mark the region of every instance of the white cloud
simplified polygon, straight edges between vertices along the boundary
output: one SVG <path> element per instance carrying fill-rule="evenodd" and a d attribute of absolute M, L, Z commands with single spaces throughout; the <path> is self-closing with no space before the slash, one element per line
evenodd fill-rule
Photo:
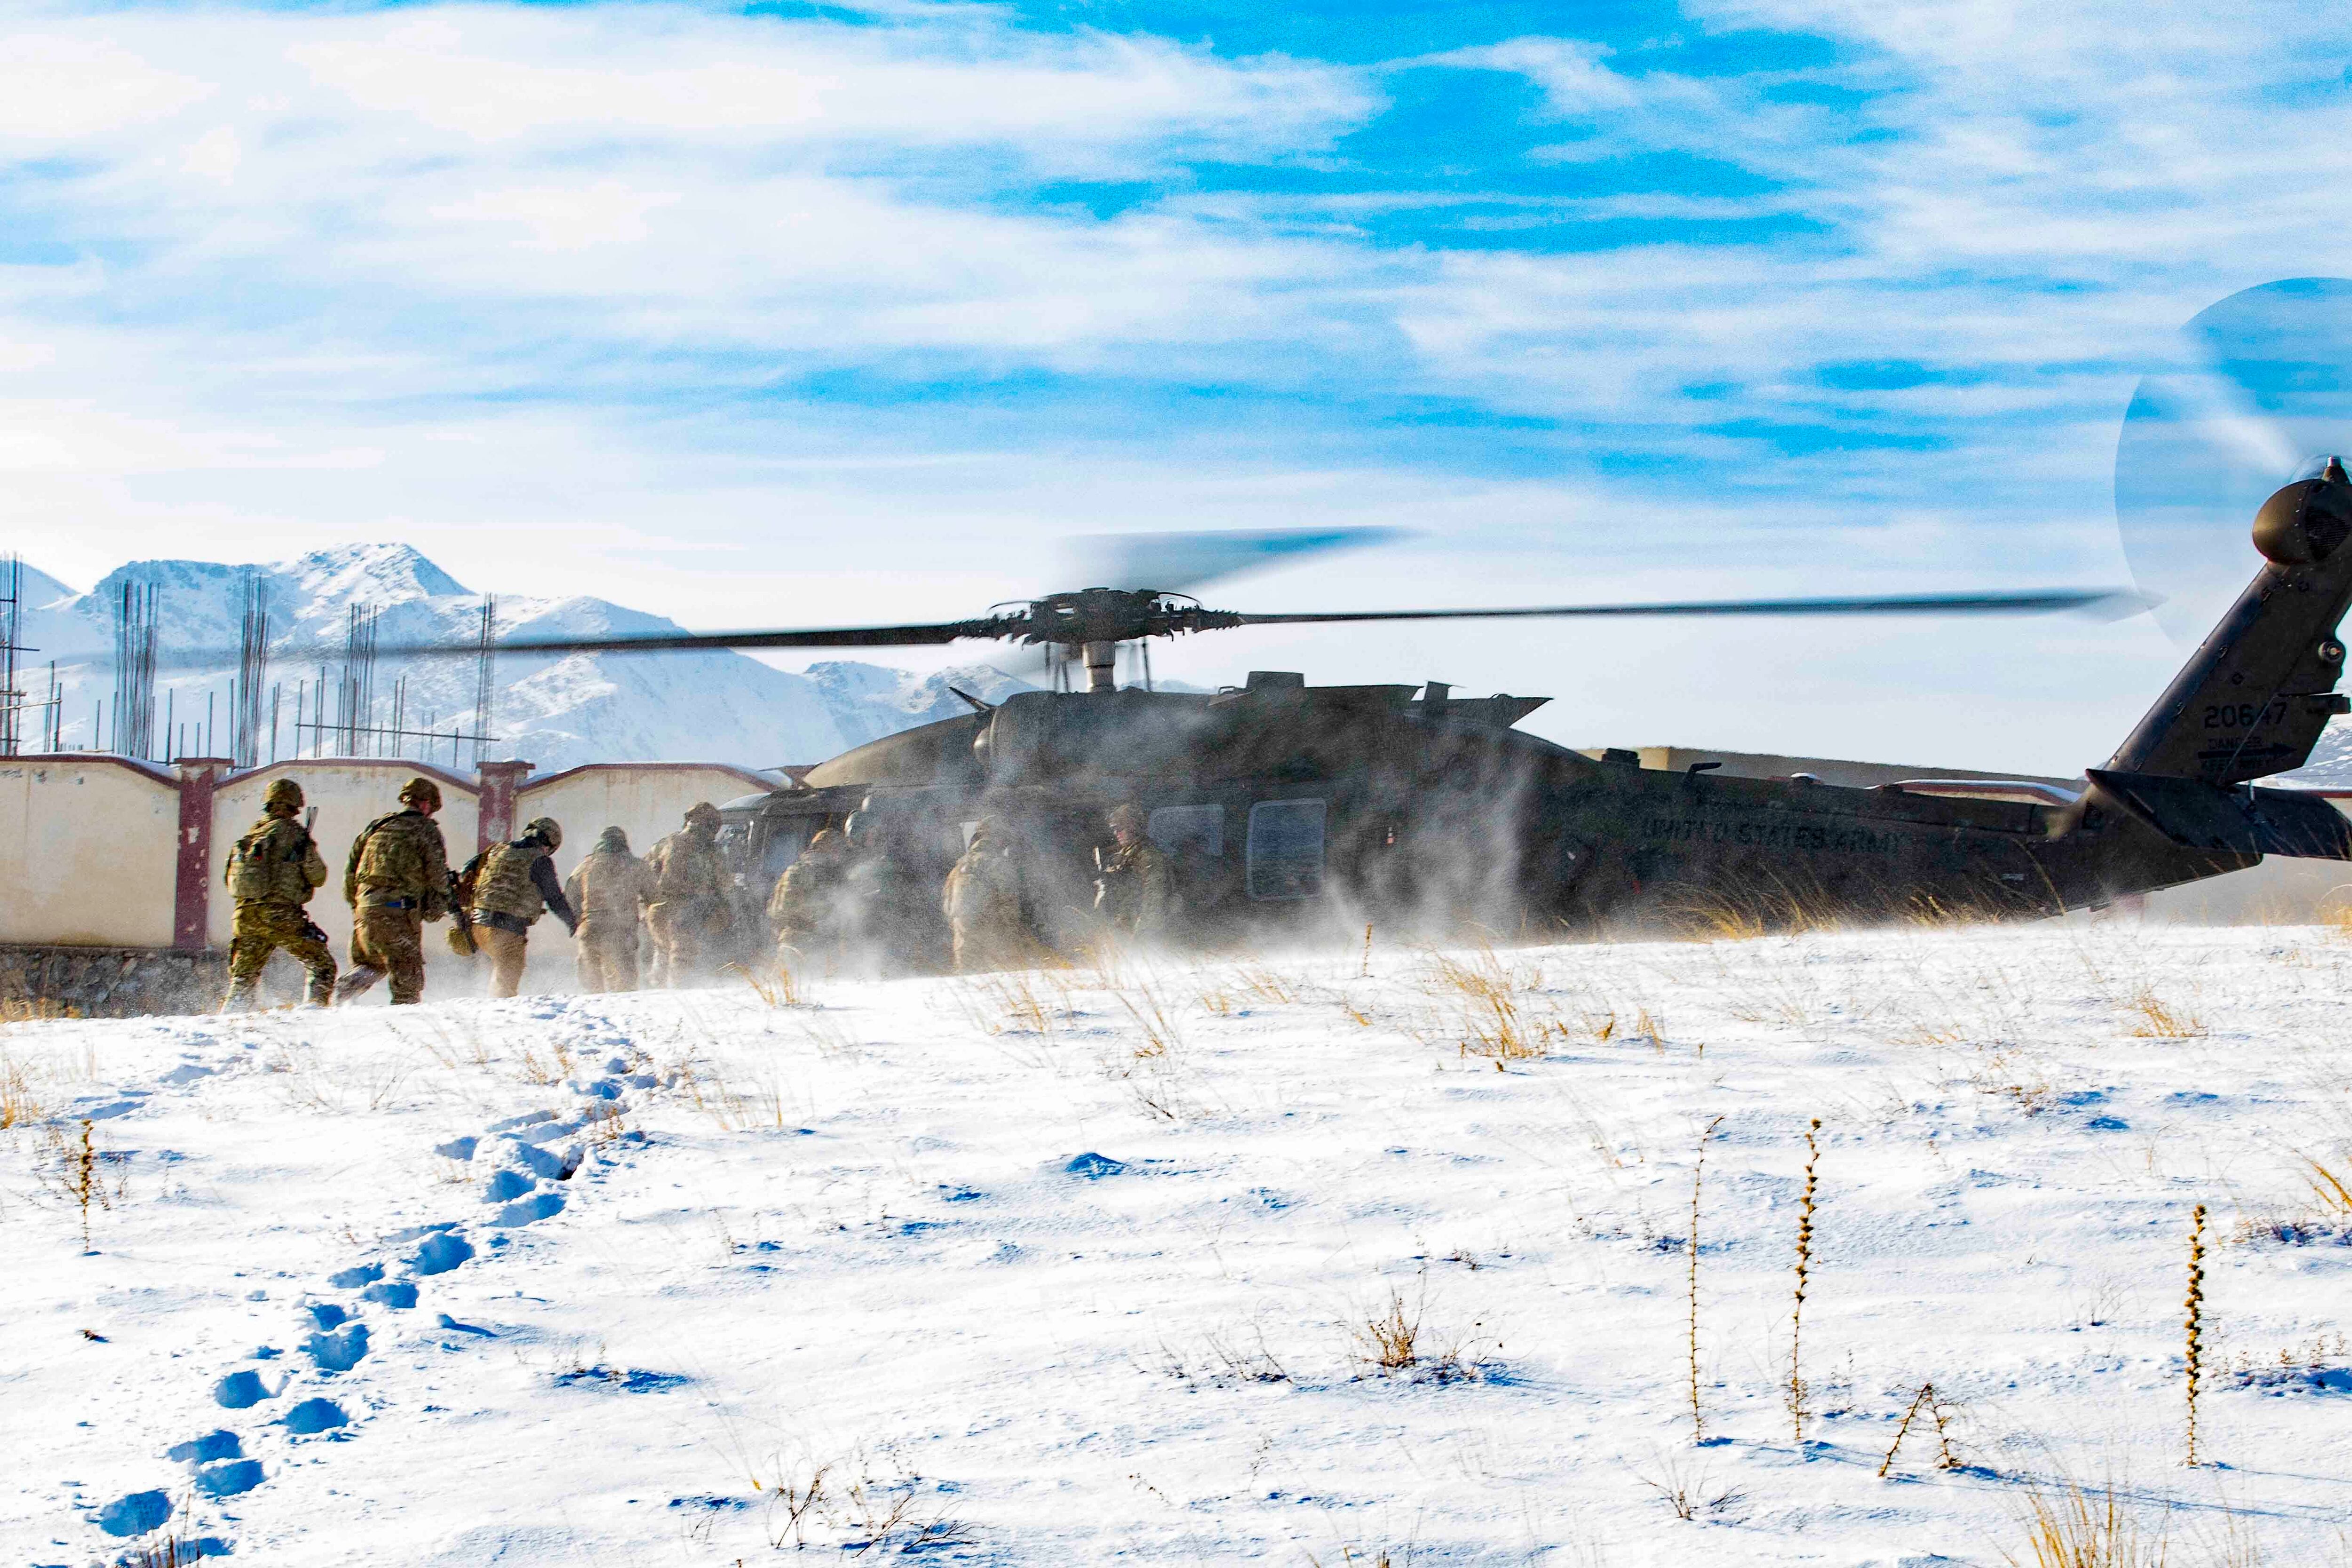
<path fill-rule="evenodd" d="M 212 89 L 199 78 L 156 67 L 136 54 L 103 39 L 57 31 L 26 31 L 0 37 L 0 154 L 32 153 L 131 131 L 165 120 L 208 96 Z"/>
<path fill-rule="evenodd" d="M 2133 357 L 2221 293 L 2274 276 L 2338 269 L 2351 143 L 2345 95 L 2314 86 L 2334 22 L 2304 6 L 2220 18 L 2181 4 L 2053 7 L 1706 1 L 1701 23 L 1829 31 L 1835 64 L 1718 78 L 1675 71 L 1575 38 L 1520 38 L 1402 63 L 1518 73 L 1543 91 L 1555 167 L 1574 174 L 1664 151 L 1740 166 L 1766 189 L 1538 195 L 1504 190 L 1171 194 L 1100 219 L 1075 202 L 1036 205 L 1037 182 L 1160 179 L 1205 156 L 1255 164 L 1328 163 L 1379 109 L 1381 72 L 1295 60 L 1232 60 L 1160 38 L 1026 32 L 1001 11 L 912 8 L 859 26 L 662 6 L 54 11 L 0 39 L 0 156 L 15 238 L 74 259 L 0 265 L 0 517 L 57 548 L 44 562 L 89 579 L 130 553 L 288 553 L 323 533 L 410 537 L 465 577 L 498 583 L 525 563 L 594 593 L 625 572 L 648 607 L 709 623 L 803 604 L 802 571 L 831 573 L 814 602 L 840 619 L 903 602 L 910 572 L 932 612 L 1037 586 L 999 558 L 1104 524 L 1400 521 L 1443 531 L 1486 572 L 1528 589 L 1663 586 L 1592 563 L 1595 550 L 1645 563 L 1703 544 L 1711 572 L 1981 583 L 2029 565 L 2100 577 L 2107 461 Z M 1598 460 L 1508 480 L 1464 474 L 1391 437 L 1278 425 L 1290 390 L 1305 403 L 1423 399 L 1559 422 L 1679 463 L 1676 476 L 1609 477 Z M 847 414 L 765 389 L 833 368 L 885 379 L 1089 375 L 1139 390 L 1123 427 L 992 426 L 988 397 Z M 1494 202 L 1496 212 L 1662 233 L 1799 219 L 1814 233 L 1539 250 L 1376 243 L 1377 225 L 1424 205 Z M 1271 415 L 1210 439 L 1168 428 L 1156 387 L 1233 389 Z M 1480 591 L 1408 552 L 1342 582 L 1396 602 Z M 1843 360 L 1965 369 L 1969 383 L 1842 392 L 1814 372 Z M 1783 450 L 1773 426 L 1930 437 L 1943 447 Z M 1858 89 L 1853 108 L 1787 100 L 1791 86 Z M 881 542 L 898 569 L 888 583 L 857 573 Z M 1506 573 L 1484 550 L 1508 539 L 1528 554 Z"/>

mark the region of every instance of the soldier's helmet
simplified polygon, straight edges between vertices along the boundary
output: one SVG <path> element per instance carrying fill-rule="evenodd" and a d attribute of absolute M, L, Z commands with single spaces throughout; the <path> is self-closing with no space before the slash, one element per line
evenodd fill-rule
<path fill-rule="evenodd" d="M 534 819 L 526 826 L 525 837 L 538 837 L 551 850 L 562 847 L 562 834 L 560 825 L 552 818 L 543 816 Z"/>
<path fill-rule="evenodd" d="M 397 799 L 428 812 L 440 810 L 442 804 L 442 796 L 436 784 L 429 779 L 420 775 L 411 777 L 403 786 L 398 795 Z"/>
<path fill-rule="evenodd" d="M 273 781 L 267 788 L 262 802 L 265 811 L 284 811 L 289 814 L 301 809 L 305 803 L 304 793 L 298 782 L 290 778 L 281 777 Z"/>
<path fill-rule="evenodd" d="M 722 820 L 719 813 L 714 805 L 707 802 L 698 802 L 688 809 L 685 815 L 685 822 L 689 826 L 708 825 L 715 828 Z"/>
<path fill-rule="evenodd" d="M 1146 831 L 1148 824 L 1147 815 L 1140 806 L 1133 803 L 1124 803 L 1113 809 L 1108 816 L 1108 826 L 1115 831 L 1129 831 L 1140 835 Z"/>
<path fill-rule="evenodd" d="M 615 851 L 625 854 L 630 850 L 625 830 L 617 826 L 609 826 L 601 833 L 595 847 L 600 851 Z"/>

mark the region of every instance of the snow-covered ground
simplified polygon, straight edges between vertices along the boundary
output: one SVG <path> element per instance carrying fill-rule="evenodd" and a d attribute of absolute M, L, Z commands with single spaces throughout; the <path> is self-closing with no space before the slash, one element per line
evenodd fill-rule
<path fill-rule="evenodd" d="M 1435 955 L 1410 951 L 1211 962 L 955 982 L 817 983 L 807 1005 L 772 1006 L 748 990 L 5 1028 L 0 1206 L 0 1541 L 6 1563 L 106 1563 L 176 1533 L 272 1564 L 726 1564 L 862 1547 L 990 1563 L 1994 1563 L 2030 1557 L 2021 1513 L 2071 1473 L 2173 1542 L 2172 1563 L 2344 1562 L 2352 1508 L 2352 1216 L 2316 1199 L 2299 1155 L 2346 1165 L 2352 943 L 2327 931 L 2039 928 Z M 2183 1299 L 2195 1205 L 2208 1205 L 2200 1468 L 2184 1468 Z M 1801 1367 L 1811 1417 L 1800 1443 L 1786 1406 L 1807 1125 L 1822 1121 Z M 1698 1202 L 1698 1394 L 1707 1441 L 1694 1445 L 1687 1321 L 1694 1156 L 1716 1119 Z M 1959 1468 L 1943 1469 L 1927 1413 L 1880 1478 L 1900 1416 L 1932 1383 Z M 89 1246 L 83 1252 L 81 1118 L 90 1118 Z M 1417 1330 L 1382 1369 L 1375 1323 Z M 1507 1029 L 1539 1056 L 1485 1056 Z"/>

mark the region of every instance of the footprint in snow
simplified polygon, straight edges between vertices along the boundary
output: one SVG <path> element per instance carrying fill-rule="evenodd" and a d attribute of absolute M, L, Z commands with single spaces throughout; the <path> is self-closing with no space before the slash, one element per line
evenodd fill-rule
<path fill-rule="evenodd" d="M 195 1489 L 209 1498 L 220 1500 L 242 1495 L 254 1489 L 266 1479 L 263 1466 L 257 1460 L 243 1459 L 206 1466 L 198 1469 L 194 1479 Z"/>
<path fill-rule="evenodd" d="M 305 1341 L 302 1348 L 321 1373 L 340 1373 L 352 1370 L 369 1352 L 368 1331 L 364 1324 L 354 1322 L 333 1333 L 314 1333 Z"/>
<path fill-rule="evenodd" d="M 168 1522 L 173 1509 L 169 1495 L 161 1489 L 130 1493 L 102 1507 L 96 1521 L 100 1529 L 110 1537 L 127 1539 L 153 1531 Z"/>
<path fill-rule="evenodd" d="M 419 1277 L 429 1277 L 451 1271 L 476 1256 L 473 1246 L 462 1237 L 446 1231 L 439 1231 L 425 1238 L 409 1263 L 410 1271 Z"/>
<path fill-rule="evenodd" d="M 349 1419 L 343 1408 L 334 1401 L 320 1396 L 303 1401 L 290 1408 L 280 1422 L 290 1432 L 301 1436 L 309 1436 L 345 1426 Z"/>
<path fill-rule="evenodd" d="M 202 1464 L 243 1458 L 241 1441 L 235 1433 L 223 1429 L 218 1429 L 194 1439 L 176 1445 L 166 1450 L 166 1458 L 172 1460 Z"/>
<path fill-rule="evenodd" d="M 508 1203 L 530 1192 L 535 1184 L 535 1178 L 521 1172 L 509 1168 L 502 1168 L 493 1173 L 484 1186 L 484 1202 L 493 1204 Z"/>
<path fill-rule="evenodd" d="M 226 1374 L 215 1384 L 213 1395 L 216 1404 L 226 1409 L 245 1409 L 274 1395 L 275 1391 L 269 1389 L 257 1372 L 242 1370 Z"/>
<path fill-rule="evenodd" d="M 559 1194 L 542 1193 L 508 1205 L 493 1216 L 492 1223 L 498 1226 L 517 1227 L 531 1224 L 561 1213 L 565 1205 L 565 1199 Z"/>

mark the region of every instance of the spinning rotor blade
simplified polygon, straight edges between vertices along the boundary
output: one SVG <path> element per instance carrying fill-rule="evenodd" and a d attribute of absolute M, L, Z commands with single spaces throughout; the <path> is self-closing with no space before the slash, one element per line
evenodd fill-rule
<path fill-rule="evenodd" d="M 2233 294 L 2198 314 L 2180 331 L 2171 357 L 2139 382 L 2119 433 L 2115 476 L 2116 510 L 2121 544 L 2138 586 L 2164 602 L 2156 617 L 2174 641 L 2194 646 L 2262 563 L 2250 541 L 2250 527 L 2260 504 L 2280 485 L 2315 474 L 2328 455 L 2352 455 L 2352 279 L 2307 278 L 2266 284 Z"/>
<path fill-rule="evenodd" d="M 993 622 L 983 620 L 928 625 L 811 629 L 767 629 L 701 633 L 691 632 L 625 634 L 597 637 L 552 638 L 523 637 L 499 640 L 494 647 L 498 654 L 640 653 L 688 651 L 935 646 L 964 638 L 993 637 L 998 629 Z M 472 657 L 479 651 L 477 643 L 379 645 L 376 655 L 390 658 Z"/>
<path fill-rule="evenodd" d="M 1653 604 L 1319 613 L 1284 615 L 1244 614 L 1237 617 L 1243 625 L 1309 624 L 1483 618 L 2027 613 L 2077 609 L 2115 616 L 2137 614 L 2151 605 L 2147 596 L 2126 589 L 2034 589 L 2022 592 L 1763 600 L 1668 602 Z"/>
<path fill-rule="evenodd" d="M 1407 537 L 1410 531 L 1385 527 L 1332 527 L 1328 528 L 1160 532 L 1079 535 L 1061 542 L 1062 581 L 1075 584 L 1188 592 L 1227 578 L 1307 556 L 1372 545 Z"/>

